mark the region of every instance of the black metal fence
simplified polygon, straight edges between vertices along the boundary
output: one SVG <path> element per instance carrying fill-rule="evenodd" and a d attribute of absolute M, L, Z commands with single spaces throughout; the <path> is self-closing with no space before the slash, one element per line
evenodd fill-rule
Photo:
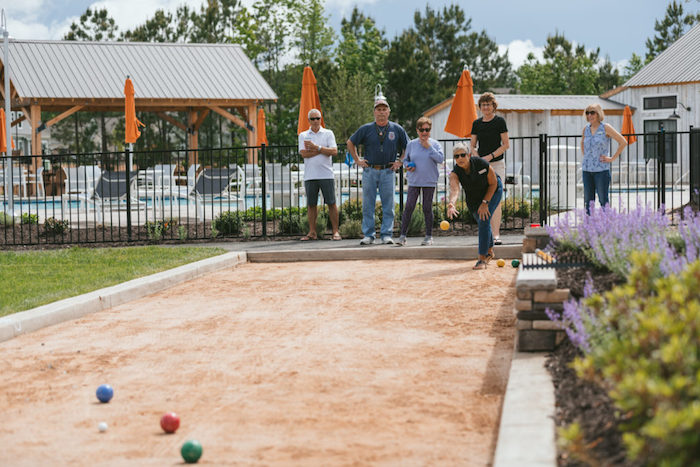
<path fill-rule="evenodd" d="M 305 212 L 304 163 L 295 145 L 186 150 L 171 150 L 31 156 L 0 158 L 0 225 L 0 245 L 123 242 L 168 239 L 209 239 L 215 234 L 238 237 L 269 237 L 298 235 Z M 530 223 L 549 224 L 566 214 L 583 208 L 580 136 L 541 135 L 511 138 L 511 146 L 505 155 L 506 173 L 501 230 L 519 230 Z M 675 223 L 679 217 L 679 208 L 693 201 L 697 206 L 700 185 L 700 139 L 697 128 L 686 132 L 661 132 L 636 135 L 639 141 L 627 147 L 611 168 L 610 204 L 617 209 L 634 208 L 637 204 L 665 206 Z M 346 221 L 359 215 L 362 197 L 362 170 L 346 160 L 346 148 L 340 144 L 333 168 L 341 219 Z M 436 223 L 445 217 L 449 188 L 449 174 L 453 166 L 452 149 L 459 140 L 442 140 L 446 161 L 441 166 L 433 207 Z M 405 198 L 405 174 L 401 170 L 397 175 L 396 203 L 398 207 L 396 229 Z M 458 231 L 474 221 L 465 207 L 451 228 Z M 232 221 L 236 228 L 228 229 Z"/>

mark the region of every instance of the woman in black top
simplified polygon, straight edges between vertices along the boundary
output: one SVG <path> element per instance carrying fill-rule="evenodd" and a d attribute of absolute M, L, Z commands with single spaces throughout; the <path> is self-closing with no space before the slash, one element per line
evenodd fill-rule
<path fill-rule="evenodd" d="M 461 185 L 465 193 L 467 206 L 472 213 L 478 224 L 478 249 L 479 259 L 473 269 L 485 269 L 487 264 L 494 256 L 493 248 L 494 240 L 489 219 L 500 202 L 503 190 L 500 178 L 496 174 L 493 168 L 482 158 L 474 156 L 469 157 L 466 144 L 460 143 L 454 146 L 453 151 L 455 166 L 449 177 L 450 181 L 450 189 L 447 216 L 451 219 L 459 213 L 455 208 Z"/>
<path fill-rule="evenodd" d="M 495 114 L 497 104 L 494 93 L 486 92 L 480 96 L 478 103 L 482 117 L 474 121 L 472 125 L 471 148 L 471 154 L 485 159 L 492 167 L 503 183 L 505 179 L 505 166 L 504 155 L 509 147 L 508 131 L 505 119 Z M 500 245 L 501 204 L 499 204 L 491 219 L 495 245 Z"/>

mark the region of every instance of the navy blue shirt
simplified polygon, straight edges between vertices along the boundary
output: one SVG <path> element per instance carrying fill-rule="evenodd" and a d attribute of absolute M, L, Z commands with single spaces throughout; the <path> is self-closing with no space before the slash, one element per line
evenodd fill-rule
<path fill-rule="evenodd" d="M 396 123 L 389 121 L 385 128 L 380 127 L 373 122 L 363 125 L 350 137 L 350 141 L 357 147 L 364 144 L 364 159 L 371 165 L 385 165 L 394 162 L 407 146 L 409 140 L 405 131 L 401 126 Z"/>

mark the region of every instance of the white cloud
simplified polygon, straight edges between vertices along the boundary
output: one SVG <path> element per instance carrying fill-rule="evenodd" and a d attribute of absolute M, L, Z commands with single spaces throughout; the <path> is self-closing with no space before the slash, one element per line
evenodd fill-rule
<path fill-rule="evenodd" d="M 362 11 L 366 11 L 362 7 L 367 5 L 371 5 L 379 2 L 379 0 L 326 0 L 325 5 L 325 11 L 332 15 L 339 14 L 339 17 L 345 17 L 347 13 L 351 12 L 353 7 L 356 6 Z M 377 18 L 370 11 L 365 13 L 373 17 L 376 22 Z"/>
<path fill-rule="evenodd" d="M 513 70 L 517 70 L 526 61 L 529 54 L 532 53 L 537 60 L 541 61 L 543 58 L 544 47 L 534 45 L 533 41 L 529 40 L 514 40 L 506 45 L 499 44 L 499 53 L 502 54 L 507 50 L 509 59 L 512 65 Z"/>

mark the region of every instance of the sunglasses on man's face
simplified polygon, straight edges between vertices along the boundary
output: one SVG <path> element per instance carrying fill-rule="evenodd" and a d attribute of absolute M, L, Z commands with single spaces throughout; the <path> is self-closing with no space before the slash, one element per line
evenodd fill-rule
<path fill-rule="evenodd" d="M 593 115 L 598 113 L 595 111 L 586 111 L 585 114 L 588 115 Z"/>
<path fill-rule="evenodd" d="M 320 120 L 322 118 L 320 117 L 310 117 L 309 120 L 312 121 Z"/>
<path fill-rule="evenodd" d="M 457 154 L 454 154 L 454 158 L 457 159 L 464 157 L 467 157 L 467 154 L 465 153 L 461 153 Z"/>
<path fill-rule="evenodd" d="M 425 132 L 430 132 L 431 130 L 431 128 L 421 128 L 417 130 L 422 133 Z"/>

